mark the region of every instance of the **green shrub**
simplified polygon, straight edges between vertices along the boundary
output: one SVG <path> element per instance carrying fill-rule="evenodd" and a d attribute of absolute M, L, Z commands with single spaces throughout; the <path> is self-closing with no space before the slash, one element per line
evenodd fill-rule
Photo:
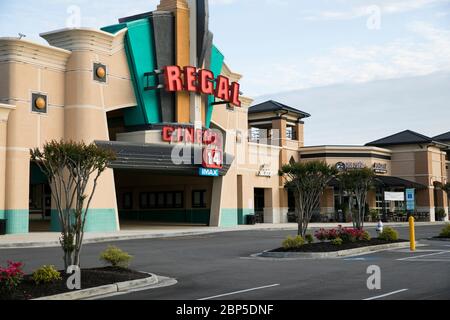
<path fill-rule="evenodd" d="M 330 241 L 332 242 L 329 242 L 333 245 L 337 246 L 341 246 L 344 242 L 341 238 L 337 238 Z"/>
<path fill-rule="evenodd" d="M 450 224 L 446 224 L 446 225 L 442 230 L 440 234 L 440 237 L 450 238 Z"/>
<path fill-rule="evenodd" d="M 314 241 L 314 239 L 312 235 L 311 234 L 307 234 L 305 237 L 305 239 L 308 244 L 312 244 Z"/>
<path fill-rule="evenodd" d="M 38 285 L 42 283 L 46 284 L 54 282 L 62 279 L 60 272 L 56 270 L 57 269 L 53 266 L 44 265 L 35 271 L 34 272 L 32 276 L 33 281 Z"/>
<path fill-rule="evenodd" d="M 441 208 L 437 210 L 435 214 L 435 217 L 437 221 L 443 221 L 447 215 L 448 214 L 446 214 L 444 209 Z"/>
<path fill-rule="evenodd" d="M 372 209 L 371 211 L 370 209 L 370 213 L 371 221 L 373 222 L 377 222 L 379 219 L 379 215 L 378 210 Z"/>
<path fill-rule="evenodd" d="M 102 252 L 100 256 L 100 260 L 104 261 L 105 263 L 109 264 L 114 267 L 128 268 L 130 262 L 133 258 L 132 256 L 120 249 L 114 246 L 109 246 L 106 250 Z"/>
<path fill-rule="evenodd" d="M 361 236 L 361 240 L 364 241 L 370 241 L 371 239 L 371 237 L 368 231 L 364 231 Z"/>
<path fill-rule="evenodd" d="M 390 227 L 385 227 L 383 231 L 379 236 L 380 241 L 381 240 L 390 241 L 396 241 L 399 239 L 399 235 L 397 231 L 394 229 Z"/>
<path fill-rule="evenodd" d="M 286 240 L 283 241 L 282 245 L 285 250 L 293 249 L 297 249 L 304 245 L 305 244 L 305 240 L 300 236 L 293 238 L 289 236 Z"/>

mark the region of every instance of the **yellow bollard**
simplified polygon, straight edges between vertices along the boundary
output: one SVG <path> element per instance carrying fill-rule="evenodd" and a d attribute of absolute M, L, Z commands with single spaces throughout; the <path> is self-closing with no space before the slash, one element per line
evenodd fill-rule
<path fill-rule="evenodd" d="M 410 233 L 410 247 L 411 251 L 416 251 L 416 247 L 415 232 L 415 220 L 413 216 L 412 215 L 409 219 Z"/>

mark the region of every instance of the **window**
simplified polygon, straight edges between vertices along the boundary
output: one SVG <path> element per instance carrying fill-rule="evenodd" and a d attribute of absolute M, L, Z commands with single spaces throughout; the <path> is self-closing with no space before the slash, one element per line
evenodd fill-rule
<path fill-rule="evenodd" d="M 157 207 L 160 208 L 164 208 L 165 206 L 165 193 L 158 193 L 157 196 Z"/>
<path fill-rule="evenodd" d="M 197 190 L 192 192 L 192 207 L 195 208 L 206 208 L 206 191 L 204 190 Z"/>
<path fill-rule="evenodd" d="M 156 208 L 156 194 L 154 193 L 149 193 L 149 207 L 152 208 Z"/>
<path fill-rule="evenodd" d="M 123 194 L 123 209 L 127 210 L 131 210 L 133 207 L 133 194 L 130 192 L 128 192 Z"/>
<path fill-rule="evenodd" d="M 260 139 L 261 133 L 259 128 L 253 128 L 255 127 L 251 128 L 250 136 L 251 142 L 258 142 Z"/>
<path fill-rule="evenodd" d="M 184 206 L 183 192 L 160 192 L 156 193 L 152 192 L 150 193 L 144 192 L 140 194 L 140 209 L 151 209 L 162 208 L 166 209 L 177 208 L 183 208 Z"/>
<path fill-rule="evenodd" d="M 139 201 L 139 205 L 140 209 L 148 209 L 149 207 L 149 194 L 147 193 L 140 193 Z"/>
<path fill-rule="evenodd" d="M 292 126 L 287 126 L 286 131 L 286 138 L 290 140 L 297 140 L 297 137 L 296 128 Z"/>
<path fill-rule="evenodd" d="M 174 207 L 177 208 L 183 208 L 184 206 L 183 192 L 176 192 L 174 193 L 175 197 L 175 203 Z"/>
<path fill-rule="evenodd" d="M 166 193 L 166 201 L 165 206 L 169 208 L 173 208 L 174 206 L 174 194 L 172 193 Z"/>

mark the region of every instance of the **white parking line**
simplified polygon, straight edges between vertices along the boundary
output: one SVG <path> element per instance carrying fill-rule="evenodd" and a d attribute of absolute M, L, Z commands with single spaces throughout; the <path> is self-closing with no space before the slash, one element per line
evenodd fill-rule
<path fill-rule="evenodd" d="M 424 259 L 408 260 L 405 261 L 411 261 L 428 262 L 449 262 L 450 264 L 450 258 L 448 259 Z"/>
<path fill-rule="evenodd" d="M 448 253 L 450 253 L 450 251 L 440 251 L 435 253 L 429 254 L 421 255 L 409 257 L 398 259 L 396 260 L 401 261 L 403 261 L 412 260 L 424 257 L 428 257 L 433 256 L 440 255 Z"/>
<path fill-rule="evenodd" d="M 272 285 L 264 286 L 260 287 L 243 290 L 223 294 L 205 298 L 199 299 L 198 299 L 199 301 L 210 300 L 222 297 L 233 295 L 237 294 L 242 293 L 253 291 L 260 290 L 273 287 L 280 286 L 280 284 L 274 284 Z"/>
<path fill-rule="evenodd" d="M 378 299 L 393 295 L 407 291 L 409 290 L 407 289 L 401 289 L 403 290 L 399 290 L 392 292 L 377 296 L 365 299 L 362 300 L 366 301 L 374 300 Z"/>

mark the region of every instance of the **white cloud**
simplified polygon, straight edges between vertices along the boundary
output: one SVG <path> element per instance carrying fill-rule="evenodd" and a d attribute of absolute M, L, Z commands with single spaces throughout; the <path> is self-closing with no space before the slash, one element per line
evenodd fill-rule
<path fill-rule="evenodd" d="M 362 6 L 356 6 L 344 11 L 323 11 L 310 15 L 304 17 L 304 20 L 316 21 L 317 20 L 348 20 L 363 17 L 367 17 L 373 13 L 373 8 L 375 7 L 379 9 L 381 14 L 394 14 L 406 12 L 423 8 L 432 5 L 446 3 L 450 3 L 450 0 L 405 0 L 393 2 L 391 1 L 374 3 Z"/>
<path fill-rule="evenodd" d="M 305 61 L 277 63 L 262 67 L 253 67 L 252 78 L 244 79 L 251 88 L 259 88 L 257 94 L 262 94 L 274 91 L 273 86 L 273 79 L 277 79 L 277 87 L 286 90 L 291 90 L 321 86 L 339 83 L 361 83 L 376 80 L 425 75 L 440 71 L 450 71 L 450 30 L 439 29 L 423 22 L 414 22 L 407 27 L 414 33 L 415 37 L 399 39 L 378 45 L 354 46 L 342 46 L 334 48 L 329 52 L 309 59 Z"/>

